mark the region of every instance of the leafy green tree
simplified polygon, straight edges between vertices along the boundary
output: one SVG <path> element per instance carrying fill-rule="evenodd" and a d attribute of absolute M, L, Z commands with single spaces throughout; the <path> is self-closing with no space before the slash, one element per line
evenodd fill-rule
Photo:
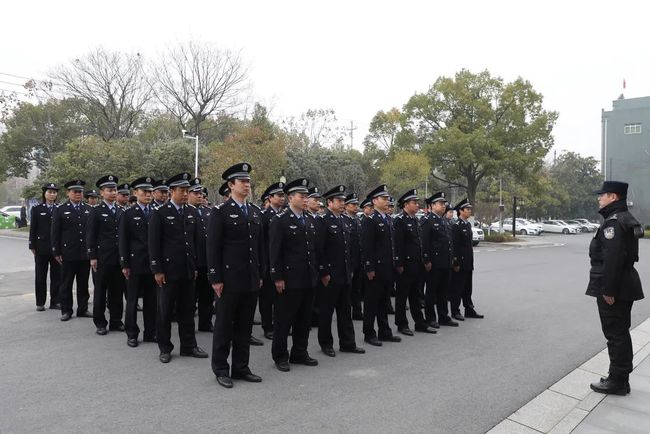
<path fill-rule="evenodd" d="M 602 181 L 602 176 L 599 167 L 599 163 L 594 157 L 583 157 L 577 153 L 573 152 L 566 152 L 559 155 L 550 168 L 550 175 L 557 185 L 562 187 L 569 199 L 562 204 L 562 208 L 557 210 L 556 215 L 565 218 L 584 218 L 585 216 L 592 217 L 596 215 L 597 209 L 597 204 L 593 193 L 600 185 Z"/>
<path fill-rule="evenodd" d="M 405 151 L 399 151 L 394 154 L 392 158 L 383 164 L 381 170 L 381 178 L 388 186 L 393 195 L 396 199 L 408 190 L 414 188 L 420 190 L 420 195 L 424 195 L 424 189 L 426 180 L 430 173 L 430 165 L 426 156 L 420 153 Z"/>
<path fill-rule="evenodd" d="M 379 159 L 383 155 L 388 156 L 397 151 L 415 151 L 417 146 L 415 134 L 408 127 L 407 118 L 398 108 L 393 108 L 387 112 L 381 111 L 377 112 L 370 123 L 368 135 L 364 138 L 364 148 L 366 153 L 378 155 Z"/>

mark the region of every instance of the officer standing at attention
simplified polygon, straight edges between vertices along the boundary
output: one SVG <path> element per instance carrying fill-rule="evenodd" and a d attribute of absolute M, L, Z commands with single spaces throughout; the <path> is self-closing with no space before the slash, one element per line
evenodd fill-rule
<path fill-rule="evenodd" d="M 272 347 L 272 356 L 279 371 L 286 372 L 290 370 L 290 363 L 317 366 L 319 361 L 310 357 L 307 350 L 315 286 L 318 279 L 316 247 L 316 224 L 313 218 L 305 212 L 308 192 L 308 180 L 301 178 L 286 184 L 284 190 L 289 202 L 289 208 L 271 220 L 269 231 L 270 275 L 275 284 L 277 295 L 275 303 L 274 333 Z M 290 356 L 287 350 L 287 341 L 290 328 L 292 332 L 292 346 Z"/>
<path fill-rule="evenodd" d="M 118 177 L 112 175 L 106 175 L 98 180 L 96 184 L 102 197 L 102 202 L 93 209 L 88 219 L 87 241 L 88 255 L 92 270 L 96 273 L 93 303 L 93 320 L 97 329 L 96 334 L 101 335 L 107 335 L 106 325 L 112 331 L 124 331 L 124 326 L 122 322 L 123 306 L 122 298 L 125 292 L 125 283 L 119 261 L 118 224 L 123 211 L 116 202 Z M 106 320 L 105 315 L 107 295 L 110 314 L 110 325 Z"/>
<path fill-rule="evenodd" d="M 629 375 L 633 368 L 633 348 L 629 331 L 631 319 L 631 309 L 634 302 L 644 298 L 640 279 L 634 265 L 638 260 L 638 240 L 643 237 L 644 231 L 639 223 L 629 212 L 627 206 L 628 183 L 614 181 L 605 181 L 601 189 L 597 191 L 600 213 L 604 220 L 588 247 L 591 266 L 589 283 L 586 294 L 596 298 L 603 333 L 606 338 L 610 362 L 608 376 L 590 385 L 591 389 L 599 393 L 625 395 L 630 392 Z"/>
<path fill-rule="evenodd" d="M 35 258 L 35 291 L 37 311 L 44 311 L 47 294 L 47 282 L 48 266 L 50 273 L 50 309 L 60 309 L 58 297 L 61 275 L 60 265 L 52 255 L 51 232 L 52 216 L 56 207 L 56 200 L 59 188 L 53 183 L 47 183 L 42 186 L 42 203 L 32 207 L 30 213 L 29 248 Z"/>
<path fill-rule="evenodd" d="M 73 298 L 72 289 L 73 283 L 76 277 L 77 299 L 77 317 L 94 317 L 88 310 L 88 303 L 89 299 L 88 284 L 90 269 L 86 244 L 86 229 L 88 217 L 92 208 L 82 202 L 83 192 L 85 182 L 81 180 L 73 180 L 63 184 L 67 190 L 68 201 L 53 210 L 51 233 L 52 249 L 52 254 L 61 266 L 62 280 L 59 293 L 59 300 L 61 304 L 61 321 L 67 321 L 71 318 L 73 311 Z"/>
<path fill-rule="evenodd" d="M 195 293 L 198 304 L 198 331 L 213 332 L 212 317 L 214 310 L 214 293 L 208 281 L 206 245 L 207 233 L 207 228 L 211 210 L 207 208 L 203 207 L 203 189 L 200 178 L 195 178 L 190 182 L 189 195 L 189 204 L 196 217 L 199 242 L 197 245 L 197 276 L 195 284 Z"/>
<path fill-rule="evenodd" d="M 453 264 L 452 283 L 453 292 L 451 299 L 451 310 L 453 318 L 463 322 L 465 318 L 475 318 L 480 319 L 484 317 L 476 312 L 472 299 L 473 277 L 474 264 L 472 238 L 472 225 L 468 220 L 472 213 L 472 206 L 467 199 L 464 199 L 457 204 L 456 209 L 459 217 L 452 227 L 452 234 L 454 258 Z M 460 307 L 461 299 L 465 310 L 465 317 L 460 312 Z"/>
<path fill-rule="evenodd" d="M 230 197 L 230 189 L 227 182 L 224 182 L 220 187 L 218 191 L 219 195 L 222 196 L 222 203 L 225 203 Z"/>
<path fill-rule="evenodd" d="M 169 192 L 169 188 L 166 183 L 166 179 L 159 179 L 161 180 L 156 180 L 152 182 L 153 188 L 153 198 L 152 206 L 155 210 L 165 204 L 168 199 Z"/>
<path fill-rule="evenodd" d="M 149 255 L 152 271 L 158 287 L 158 302 L 156 334 L 160 351 L 159 360 L 163 363 L 168 363 L 171 359 L 171 352 L 173 348 L 171 341 L 171 321 L 174 302 L 176 305 L 180 343 L 180 355 L 207 359 L 208 355 L 197 345 L 195 336 L 194 315 L 195 299 L 194 282 L 197 276 L 196 267 L 197 244 L 203 240 L 199 239 L 198 223 L 194 214 L 187 205 L 190 173 L 180 173 L 167 180 L 171 193 L 171 199 L 164 205 L 155 210 L 149 224 Z"/>
<path fill-rule="evenodd" d="M 425 318 L 432 327 L 437 328 L 441 325 L 454 327 L 458 327 L 458 322 L 452 320 L 449 315 L 448 302 L 448 295 L 451 276 L 451 270 L 453 258 L 451 233 L 448 220 L 444 216 L 447 204 L 445 192 L 438 192 L 429 197 L 426 201 L 431 211 L 423 218 L 421 222 L 423 249 L 423 258 L 425 265 L 430 263 L 430 269 L 425 274 L 426 289 L 425 298 Z"/>
<path fill-rule="evenodd" d="M 222 177 L 228 184 L 231 194 L 230 199 L 216 207 L 212 211 L 208 227 L 207 248 L 209 276 L 210 284 L 216 295 L 216 317 L 213 335 L 212 360 L 212 369 L 220 385 L 227 388 L 233 388 L 232 379 L 240 379 L 250 382 L 262 382 L 261 378 L 250 371 L 249 364 L 250 348 L 249 344 L 258 295 L 262 283 L 263 249 L 261 211 L 256 205 L 246 202 L 251 192 L 250 181 L 251 166 L 247 163 L 238 163 L 223 172 Z M 227 363 L 232 346 L 232 367 Z"/>
<path fill-rule="evenodd" d="M 148 228 L 153 209 L 151 205 L 152 199 L 152 177 L 142 177 L 137 179 L 132 183 L 137 200 L 136 204 L 125 210 L 119 222 L 119 248 L 121 269 L 127 283 L 127 299 L 125 317 L 125 326 L 127 337 L 127 346 L 132 347 L 138 347 L 138 337 L 140 330 L 137 324 L 137 312 L 138 296 L 142 293 L 143 303 L 142 307 L 144 327 L 143 342 L 156 342 L 156 311 L 157 307 L 155 282 L 151 271 L 148 250 Z"/>
<path fill-rule="evenodd" d="M 394 261 L 396 273 L 397 292 L 395 306 L 395 323 L 400 333 L 409 336 L 413 336 L 414 332 L 410 329 L 406 313 L 406 304 L 408 300 L 411 315 L 414 321 L 415 330 L 426 333 L 435 334 L 436 330 L 427 323 L 422 313 L 420 302 L 420 292 L 425 270 L 429 271 L 431 267 L 430 262 L 426 267 L 423 263 L 422 244 L 419 224 L 416 214 L 419 209 L 417 191 L 413 189 L 406 192 L 398 200 L 398 205 L 402 208 L 402 212 L 394 218 Z"/>
<path fill-rule="evenodd" d="M 130 190 L 130 185 L 127 183 L 125 183 L 117 186 L 117 195 L 116 202 L 118 206 L 124 210 L 129 206 Z"/>
<path fill-rule="evenodd" d="M 362 201 L 360 206 L 362 210 L 363 214 L 361 217 L 362 221 L 365 217 L 369 217 L 374 211 L 374 208 L 372 202 L 369 198 L 367 198 Z"/>
<path fill-rule="evenodd" d="M 388 322 L 388 315 L 387 306 L 390 302 L 389 297 L 394 284 L 393 267 L 393 242 L 392 225 L 386 213 L 388 209 L 389 195 L 386 185 L 382 184 L 369 193 L 368 198 L 375 208 L 372 214 L 362 220 L 361 241 L 361 249 L 362 261 L 365 273 L 364 280 L 365 287 L 363 332 L 365 341 L 373 346 L 381 346 L 383 341 L 400 342 L 401 338 L 393 334 Z M 374 327 L 375 319 L 377 320 L 378 335 Z"/>
<path fill-rule="evenodd" d="M 92 207 L 93 207 L 97 205 L 99 201 L 99 195 L 97 191 L 93 190 L 89 190 L 89 191 L 84 192 L 84 198 L 86 202 L 86 204 Z"/>
<path fill-rule="evenodd" d="M 359 201 L 356 194 L 352 193 L 346 196 L 345 203 L 345 207 L 344 220 L 348 226 L 350 231 L 350 259 L 353 273 L 351 287 L 351 293 L 352 315 L 353 320 L 363 320 L 362 305 L 362 281 L 361 253 L 360 244 L 361 222 L 357 215 L 359 207 Z"/>

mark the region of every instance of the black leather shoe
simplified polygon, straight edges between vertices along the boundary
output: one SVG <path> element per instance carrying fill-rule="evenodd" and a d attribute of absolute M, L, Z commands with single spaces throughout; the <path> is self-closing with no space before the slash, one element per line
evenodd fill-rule
<path fill-rule="evenodd" d="M 236 379 L 245 381 L 250 382 L 257 383 L 262 382 L 262 378 L 261 377 L 256 375 L 249 372 L 250 373 L 245 373 L 241 374 L 235 373 L 232 374 L 232 379 Z"/>
<path fill-rule="evenodd" d="M 265 331 L 264 333 L 264 337 L 269 340 L 273 340 L 273 331 Z"/>
<path fill-rule="evenodd" d="M 42 306 L 37 306 L 36 309 L 36 311 L 40 311 L 38 312 L 44 311 L 46 310 L 44 306 L 40 305 Z"/>
<path fill-rule="evenodd" d="M 259 339 L 258 339 L 251 335 L 249 338 L 249 345 L 254 346 L 263 346 L 264 344 L 264 342 Z"/>
<path fill-rule="evenodd" d="M 276 362 L 276 367 L 279 371 L 284 372 L 288 372 L 290 371 L 290 367 L 289 362 L 285 361 L 280 361 L 282 362 Z"/>
<path fill-rule="evenodd" d="M 473 309 L 469 310 L 466 310 L 465 313 L 465 318 L 483 319 L 484 317 L 484 315 L 479 314 Z"/>
<path fill-rule="evenodd" d="M 359 347 L 356 347 L 348 349 L 344 348 L 340 348 L 340 352 L 346 353 L 361 354 L 365 354 L 365 349 Z M 379 342 L 380 344 L 382 343 L 380 342 Z"/>
<path fill-rule="evenodd" d="M 131 338 L 127 339 L 127 345 L 130 347 L 134 348 L 138 346 L 138 342 L 137 338 Z"/>
<path fill-rule="evenodd" d="M 233 387 L 233 383 L 231 378 L 227 376 L 217 376 L 216 378 L 219 385 L 220 385 L 225 388 L 231 388 Z"/>
<path fill-rule="evenodd" d="M 389 342 L 401 342 L 401 338 L 397 336 L 391 335 L 392 336 L 380 337 L 379 338 L 380 341 Z"/>
<path fill-rule="evenodd" d="M 591 383 L 590 388 L 594 391 L 598 393 L 619 395 L 624 396 L 630 392 L 629 383 L 625 381 L 614 380 L 609 377 L 605 379 L 598 382 Z"/>
<path fill-rule="evenodd" d="M 163 353 L 161 352 L 159 356 L 159 360 L 163 363 L 169 363 L 171 359 L 171 354 L 169 353 Z"/>
<path fill-rule="evenodd" d="M 71 319 L 71 314 L 69 313 L 63 313 L 60 319 L 62 321 L 67 321 Z"/>
<path fill-rule="evenodd" d="M 101 335 L 107 335 L 108 332 L 106 328 L 104 327 L 97 327 L 96 334 Z"/>
<path fill-rule="evenodd" d="M 83 312 L 80 312 L 82 313 L 77 312 L 77 317 L 93 318 L 93 317 L 92 313 L 91 313 L 87 311 Z"/>
<path fill-rule="evenodd" d="M 213 332 L 214 330 L 214 328 L 212 324 L 208 324 L 210 325 L 200 326 L 199 326 L 198 330 L 204 332 Z"/>
<path fill-rule="evenodd" d="M 307 366 L 317 366 L 318 364 L 318 360 L 311 358 L 308 354 L 305 358 L 297 359 L 292 359 L 290 358 L 289 362 L 293 364 L 301 364 Z"/>
<path fill-rule="evenodd" d="M 326 348 L 322 348 L 322 352 L 326 355 L 330 357 L 335 357 L 336 355 L 336 353 L 334 349 L 330 347 Z"/>
<path fill-rule="evenodd" d="M 436 321 L 433 321 L 429 323 L 429 326 L 433 328 L 438 329 L 440 328 L 440 324 Z"/>
<path fill-rule="evenodd" d="M 413 336 L 414 334 L 412 330 L 410 328 L 406 327 L 400 327 L 402 328 L 398 328 L 398 332 L 408 336 Z"/>
<path fill-rule="evenodd" d="M 185 350 L 180 352 L 180 356 L 185 356 L 197 358 L 208 358 L 208 354 L 203 350 L 199 347 L 197 346 L 189 350 Z"/>
<path fill-rule="evenodd" d="M 375 337 L 371 337 L 369 338 L 367 337 L 363 340 L 367 343 L 374 346 L 381 346 L 383 345 L 381 341 Z"/>
<path fill-rule="evenodd" d="M 457 320 L 459 321 L 463 321 L 466 319 L 459 313 L 455 313 L 457 314 L 452 314 L 452 318 Z"/>
<path fill-rule="evenodd" d="M 121 323 L 116 323 L 112 325 L 109 326 L 109 330 L 112 331 L 116 331 L 121 332 L 125 331 L 125 327 L 123 323 L 119 322 Z"/>
<path fill-rule="evenodd" d="M 627 393 L 630 393 L 630 387 L 629 380 L 625 382 L 626 390 L 627 388 Z M 600 380 L 601 383 L 608 381 L 609 377 L 601 377 Z"/>
<path fill-rule="evenodd" d="M 439 323 L 440 326 L 457 327 L 459 326 L 458 322 L 456 322 L 449 318 L 450 319 L 445 320 L 441 320 Z"/>
<path fill-rule="evenodd" d="M 437 332 L 433 327 L 429 326 L 416 326 L 415 329 L 415 331 L 420 332 L 432 334 L 436 334 Z"/>

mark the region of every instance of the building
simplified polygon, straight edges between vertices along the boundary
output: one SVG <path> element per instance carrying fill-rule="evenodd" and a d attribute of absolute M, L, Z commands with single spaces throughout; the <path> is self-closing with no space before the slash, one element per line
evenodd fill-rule
<path fill-rule="evenodd" d="M 615 180 L 628 182 L 630 186 L 628 192 L 628 204 L 632 212 L 644 226 L 650 225 L 650 97 L 625 99 L 622 93 L 619 98 L 613 101 L 613 106 L 611 111 L 602 110 L 602 138 L 601 155 L 602 172 L 606 180 Z"/>

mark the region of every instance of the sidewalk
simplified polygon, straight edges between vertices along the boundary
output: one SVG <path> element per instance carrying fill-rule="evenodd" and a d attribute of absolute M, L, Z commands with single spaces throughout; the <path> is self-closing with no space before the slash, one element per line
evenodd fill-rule
<path fill-rule="evenodd" d="M 578 433 L 582 434 L 593 433 L 650 433 L 650 356 L 650 318 L 631 331 L 634 354 L 634 370 L 630 377 L 631 393 L 625 396 L 604 395 L 591 391 L 589 384 L 608 374 L 609 360 L 606 348 L 543 392 L 488 432 L 490 434 L 499 434 Z"/>
<path fill-rule="evenodd" d="M 11 229 L 0 229 L 0 236 L 3 236 L 15 238 L 21 238 L 28 239 L 29 237 L 29 232 L 27 231 L 22 231 Z"/>
<path fill-rule="evenodd" d="M 537 236 L 517 236 L 514 241 L 508 242 L 500 242 L 498 243 L 486 241 L 481 241 L 477 247 L 477 248 L 484 247 L 538 247 L 563 246 L 564 243 L 553 241 L 546 240 Z"/>

